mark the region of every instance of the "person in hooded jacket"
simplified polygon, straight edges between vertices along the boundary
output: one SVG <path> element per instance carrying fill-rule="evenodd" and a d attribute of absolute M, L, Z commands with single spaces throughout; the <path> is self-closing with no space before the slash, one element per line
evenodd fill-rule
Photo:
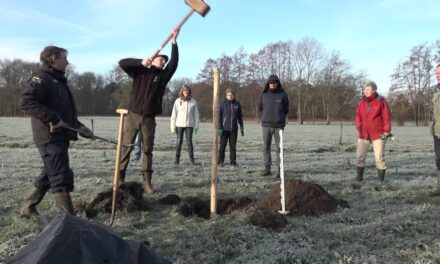
<path fill-rule="evenodd" d="M 180 160 L 181 147 L 183 142 L 183 135 L 185 134 L 190 162 L 195 165 L 193 146 L 192 140 L 193 132 L 196 134 L 199 126 L 199 113 L 197 103 L 195 99 L 191 95 L 191 88 L 187 85 L 183 85 L 180 90 L 179 94 L 179 98 L 176 99 L 174 104 L 170 121 L 170 128 L 171 132 L 177 135 L 176 147 L 175 162 L 176 165 L 179 164 Z"/>
<path fill-rule="evenodd" d="M 218 163 L 220 166 L 224 166 L 225 153 L 226 145 L 229 140 L 230 154 L 230 165 L 237 166 L 236 159 L 236 145 L 237 141 L 238 127 L 237 122 L 240 126 L 240 131 L 242 136 L 244 136 L 244 129 L 242 115 L 242 109 L 240 103 L 235 99 L 235 95 L 233 89 L 226 89 L 226 98 L 219 107 L 218 124 L 218 133 L 220 137 L 220 143 L 218 159 Z"/>
<path fill-rule="evenodd" d="M 162 113 L 162 101 L 166 86 L 176 71 L 178 64 L 178 48 L 176 40 L 179 32 L 178 28 L 172 31 L 173 37 L 171 56 L 168 62 L 168 56 L 161 54 L 156 55 L 154 58 L 148 57 L 144 59 L 140 59 L 128 58 L 120 60 L 119 64 L 123 71 L 129 75 L 133 80 L 126 120 L 123 133 L 123 145 L 128 145 L 133 144 L 139 129 L 142 134 L 142 141 L 141 146 L 143 154 L 141 170 L 144 183 L 144 192 L 151 194 L 156 192 L 152 185 L 153 163 L 153 150 L 156 124 L 155 117 Z M 120 175 L 121 184 L 125 181 L 127 169 L 133 147 L 124 147 L 121 152 Z"/>
<path fill-rule="evenodd" d="M 26 198 L 20 210 L 21 216 L 32 217 L 38 216 L 37 206 L 42 200 L 49 189 L 54 193 L 57 209 L 74 214 L 73 204 L 70 195 L 74 188 L 74 174 L 69 165 L 68 149 L 71 140 L 77 140 L 77 133 L 67 129 L 62 129 L 67 126 L 81 130 L 80 136 L 87 138 L 93 137 L 93 133 L 78 120 L 75 102 L 67 83 L 65 73 L 68 63 L 66 49 L 54 46 L 46 46 L 40 54 L 41 68 L 37 73 L 32 76 L 20 98 L 20 107 L 27 114 L 31 116 L 33 139 L 39 151 L 44 166 L 40 175 L 34 183 L 34 188 Z"/>
<path fill-rule="evenodd" d="M 264 149 L 264 168 L 260 176 L 269 176 L 271 173 L 272 158 L 271 160 L 271 148 L 272 136 L 275 140 L 277 157 L 277 177 L 280 177 L 280 145 L 279 147 L 280 139 L 279 132 L 285 128 L 287 115 L 289 111 L 289 99 L 287 94 L 284 90 L 277 75 L 270 75 L 267 81 L 262 94 L 259 106 L 260 118 L 262 126 Z"/>
<path fill-rule="evenodd" d="M 435 71 L 436 76 L 437 84 L 434 89 L 433 94 L 432 103 L 433 101 L 433 116 L 431 124 L 431 133 L 433 137 L 434 143 L 435 157 L 435 161 L 437 169 L 437 186 L 434 191 L 429 194 L 434 195 L 440 195 L 440 64 L 436 66 Z"/>
<path fill-rule="evenodd" d="M 378 179 L 382 182 L 384 181 L 385 173 L 387 169 L 384 158 L 384 150 L 387 138 L 390 136 L 391 128 L 391 113 L 387 102 L 384 97 L 380 96 L 377 92 L 377 86 L 375 82 L 367 82 L 363 88 L 363 98 L 359 101 L 356 112 L 356 128 L 358 132 L 358 138 L 356 159 L 357 173 L 356 180 L 362 181 L 364 172 L 366 156 L 368 151 L 369 146 L 372 142 L 374 151 L 375 162 L 377 170 Z"/>

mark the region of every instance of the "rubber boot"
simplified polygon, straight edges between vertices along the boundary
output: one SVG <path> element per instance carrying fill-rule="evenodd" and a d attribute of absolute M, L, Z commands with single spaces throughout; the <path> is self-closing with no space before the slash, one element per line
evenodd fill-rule
<path fill-rule="evenodd" d="M 59 211 L 66 212 L 70 214 L 74 215 L 74 210 L 70 194 L 69 192 L 60 192 L 58 193 L 54 193 L 56 203 L 56 207 L 57 207 Z"/>
<path fill-rule="evenodd" d="M 50 188 L 34 188 L 28 195 L 25 199 L 24 203 L 19 212 L 23 217 L 31 218 L 32 217 L 37 217 L 39 214 L 37 210 L 36 211 L 36 206 L 40 203 L 46 193 L 49 189 Z"/>
<path fill-rule="evenodd" d="M 190 158 L 190 161 L 192 165 L 195 165 L 195 161 L 194 158 Z"/>
<path fill-rule="evenodd" d="M 278 164 L 277 169 L 276 178 L 280 178 L 280 167 Z"/>
<path fill-rule="evenodd" d="M 357 167 L 357 174 L 356 179 L 357 181 L 361 181 L 363 180 L 363 176 L 365 167 Z"/>
<path fill-rule="evenodd" d="M 156 192 L 153 187 L 151 181 L 152 177 L 152 173 L 143 173 L 144 185 L 144 192 L 149 194 L 153 194 L 156 193 Z"/>
<path fill-rule="evenodd" d="M 437 173 L 437 185 L 436 189 L 428 193 L 431 196 L 440 196 L 440 170 L 438 170 Z"/>
<path fill-rule="evenodd" d="M 270 171 L 271 167 L 270 165 L 266 165 L 263 171 L 261 171 L 260 176 L 268 176 L 272 173 Z"/>
<path fill-rule="evenodd" d="M 378 169 L 377 172 L 379 181 L 382 182 L 384 181 L 385 174 L 386 170 L 382 170 Z"/>
<path fill-rule="evenodd" d="M 174 164 L 177 165 L 179 164 L 180 160 L 180 156 L 178 155 L 176 155 L 175 158 Z"/>

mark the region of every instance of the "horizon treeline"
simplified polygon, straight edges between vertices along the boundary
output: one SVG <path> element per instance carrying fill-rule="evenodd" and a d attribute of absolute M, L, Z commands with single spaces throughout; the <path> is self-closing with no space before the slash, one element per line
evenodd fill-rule
<path fill-rule="evenodd" d="M 197 76 L 185 78 L 173 78 L 167 86 L 163 100 L 163 116 L 170 116 L 174 101 L 178 96 L 180 87 L 184 84 L 191 85 L 193 97 L 197 100 L 202 121 L 211 119 L 212 109 L 213 67 L 220 68 L 220 95 L 223 99 L 226 88 L 232 88 L 242 106 L 245 118 L 258 120 L 258 104 L 268 76 L 272 74 L 278 75 L 284 88 L 289 96 L 290 102 L 289 120 L 300 123 L 320 121 L 329 124 L 333 121 L 350 121 L 354 119 L 356 106 L 362 95 L 362 86 L 368 79 L 365 72 L 356 72 L 347 60 L 336 50 L 327 51 L 316 39 L 307 37 L 297 41 L 282 41 L 268 44 L 256 53 L 249 53 L 242 47 L 232 54 L 223 53 L 220 57 L 207 59 Z M 391 75 L 391 84 L 387 98 L 392 110 L 393 120 L 402 125 L 407 121 L 412 121 L 419 125 L 426 125 L 431 118 L 432 106 L 431 100 L 433 88 L 436 84 L 434 69 L 440 62 L 440 39 L 433 44 L 425 43 L 412 47 L 407 56 L 398 61 Z M 66 72 L 70 88 L 75 98 L 79 115 L 115 115 L 116 108 L 127 107 L 131 86 L 131 79 L 117 65 L 105 75 L 89 72 L 79 73 L 70 65 Z M 18 100 L 32 74 L 39 69 L 40 64 L 19 59 L 0 59 L 0 116 L 24 116 L 18 105 Z"/>

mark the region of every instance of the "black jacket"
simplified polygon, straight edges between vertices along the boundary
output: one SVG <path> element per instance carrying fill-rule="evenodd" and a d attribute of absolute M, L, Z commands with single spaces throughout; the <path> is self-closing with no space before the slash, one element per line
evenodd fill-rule
<path fill-rule="evenodd" d="M 222 103 L 219 108 L 219 114 L 218 127 L 219 129 L 223 129 L 227 131 L 237 131 L 238 127 L 237 122 L 239 123 L 241 128 L 243 128 L 242 111 L 240 103 L 236 100 L 228 101 L 230 100 L 225 99 Z"/>
<path fill-rule="evenodd" d="M 165 90 L 167 84 L 177 69 L 178 63 L 178 49 L 177 44 L 172 44 L 172 51 L 170 60 L 164 69 L 159 69 L 153 66 L 149 68 L 145 67 L 141 64 L 142 60 L 140 59 L 133 59 L 129 58 L 120 60 L 119 65 L 133 80 L 132 89 L 130 96 L 129 105 L 128 109 L 133 112 L 146 116 L 153 117 L 162 113 L 162 100 Z"/>
<path fill-rule="evenodd" d="M 47 65 L 43 65 L 42 69 L 37 73 L 33 75 L 31 79 L 27 82 L 27 85 L 20 98 L 20 107 L 25 113 L 31 115 L 31 121 L 34 141 L 37 146 L 56 141 L 62 141 L 77 140 L 77 133 L 69 130 L 61 130 L 58 132 L 51 133 L 49 123 L 56 123 L 62 120 L 74 129 L 84 125 L 77 120 L 77 112 L 73 96 L 67 84 L 67 80 L 64 74 Z"/>
<path fill-rule="evenodd" d="M 289 100 L 287 94 L 282 87 L 277 76 L 275 75 L 271 75 L 268 80 L 262 94 L 259 106 L 260 116 L 261 122 L 264 127 L 284 128 L 286 123 L 286 119 L 289 109 Z M 276 81 L 279 83 L 277 89 L 273 90 L 269 89 L 269 81 Z"/>

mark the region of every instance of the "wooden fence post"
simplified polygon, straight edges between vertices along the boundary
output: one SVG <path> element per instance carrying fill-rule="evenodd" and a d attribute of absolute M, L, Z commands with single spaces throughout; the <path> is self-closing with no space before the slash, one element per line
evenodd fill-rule
<path fill-rule="evenodd" d="M 216 217 L 217 193 L 217 186 L 218 178 L 217 174 L 218 148 L 218 137 L 217 132 L 218 126 L 217 122 L 218 118 L 218 114 L 219 108 L 218 110 L 219 100 L 218 96 L 219 86 L 219 72 L 218 68 L 213 68 L 213 101 L 212 132 L 212 160 L 211 183 L 211 192 L 210 207 L 211 217 Z"/>

